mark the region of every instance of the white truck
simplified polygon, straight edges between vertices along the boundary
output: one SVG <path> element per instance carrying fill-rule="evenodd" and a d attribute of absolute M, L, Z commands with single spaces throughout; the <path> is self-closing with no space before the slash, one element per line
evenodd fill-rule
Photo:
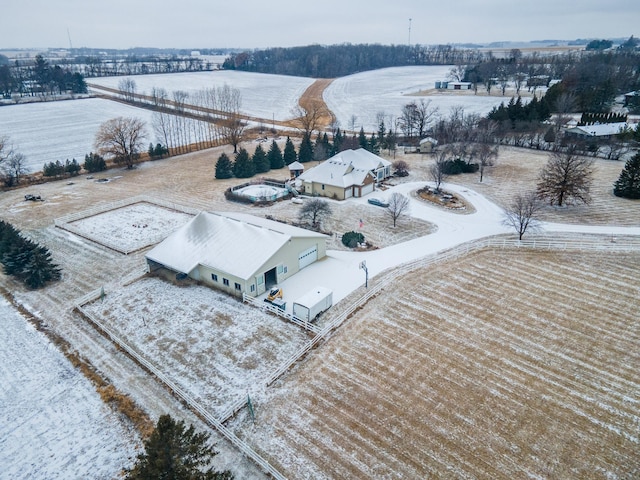
<path fill-rule="evenodd" d="M 315 320 L 320 314 L 328 309 L 332 306 L 332 290 L 324 287 L 316 287 L 305 294 L 294 302 L 293 303 L 293 316 L 300 320 L 310 322 Z"/>

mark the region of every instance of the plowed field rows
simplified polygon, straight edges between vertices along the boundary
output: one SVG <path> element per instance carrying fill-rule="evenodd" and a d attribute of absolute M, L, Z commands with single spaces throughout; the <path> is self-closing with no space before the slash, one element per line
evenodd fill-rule
<path fill-rule="evenodd" d="M 357 312 L 336 337 L 275 386 L 275 392 L 257 406 L 257 426 L 239 423 L 236 427 L 249 442 L 256 445 L 291 478 L 618 478 L 636 478 L 640 473 L 640 320 L 640 255 L 585 255 L 565 253 L 483 251 L 428 270 L 407 274 Z"/>

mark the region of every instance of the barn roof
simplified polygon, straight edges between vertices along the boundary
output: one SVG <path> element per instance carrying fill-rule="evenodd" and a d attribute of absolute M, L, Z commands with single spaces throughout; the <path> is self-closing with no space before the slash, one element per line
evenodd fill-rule
<path fill-rule="evenodd" d="M 240 213 L 229 213 L 201 212 L 188 223 L 177 230 L 146 254 L 146 258 L 176 271 L 188 274 L 199 265 L 208 266 L 215 270 L 228 273 L 246 280 L 253 276 L 258 269 L 294 237 L 326 238 L 326 236 L 315 232 L 278 222 Z"/>
<path fill-rule="evenodd" d="M 616 122 L 618 123 L 599 124 L 584 126 L 578 126 L 567 130 L 568 133 L 571 133 L 588 136 L 605 136 L 616 135 L 629 126 L 624 122 Z"/>

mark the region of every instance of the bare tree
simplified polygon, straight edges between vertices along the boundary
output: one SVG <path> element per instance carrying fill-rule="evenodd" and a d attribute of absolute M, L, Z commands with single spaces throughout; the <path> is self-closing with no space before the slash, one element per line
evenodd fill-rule
<path fill-rule="evenodd" d="M 224 117 L 220 123 L 222 138 L 234 147 L 234 153 L 237 153 L 237 146 L 241 143 L 246 125 L 241 116 L 241 95 L 239 89 L 232 88 L 225 84 L 216 90 L 216 100 L 219 108 L 223 113 Z"/>
<path fill-rule="evenodd" d="M 319 228 L 322 221 L 327 217 L 331 215 L 332 211 L 331 207 L 327 201 L 319 199 L 309 199 L 311 200 L 305 201 L 299 213 L 299 219 L 301 223 L 309 224 L 312 228 L 317 229 Z"/>
<path fill-rule="evenodd" d="M 464 79 L 466 71 L 466 66 L 464 65 L 456 65 L 450 69 L 448 73 L 447 78 L 452 80 L 453 81 L 460 82 Z"/>
<path fill-rule="evenodd" d="M 431 177 L 435 184 L 435 193 L 440 193 L 440 187 L 442 183 L 447 176 L 446 171 L 446 166 L 445 164 L 450 154 L 449 149 L 444 149 L 439 152 L 435 162 L 429 169 L 429 173 Z"/>
<path fill-rule="evenodd" d="M 387 212 L 393 221 L 393 226 L 395 229 L 396 225 L 397 219 L 401 216 L 409 212 L 410 208 L 410 204 L 409 199 L 405 196 L 396 192 L 391 195 L 388 203 Z"/>
<path fill-rule="evenodd" d="M 426 102 L 422 98 L 416 106 L 415 112 L 415 128 L 417 131 L 419 137 L 422 138 L 425 134 L 431 124 L 437 117 L 439 113 L 439 107 L 431 107 L 432 100 L 427 100 Z"/>
<path fill-rule="evenodd" d="M 576 111 L 577 105 L 577 97 L 571 93 L 565 92 L 559 95 L 555 103 L 555 108 L 556 114 L 554 118 L 555 128 L 556 133 L 558 133 L 562 126 L 566 125 L 571 118 L 570 114 Z"/>
<path fill-rule="evenodd" d="M 135 101 L 136 86 L 136 82 L 131 78 L 122 78 L 118 83 L 118 88 L 121 92 L 125 100 L 131 102 Z"/>
<path fill-rule="evenodd" d="M 542 169 L 537 186 L 537 193 L 538 197 L 549 201 L 551 205 L 556 204 L 560 206 L 573 200 L 586 204 L 590 203 L 590 188 L 593 181 L 594 168 L 592 159 L 579 155 L 575 146 L 571 146 L 565 150 L 556 149 L 551 155 L 547 165 Z"/>
<path fill-rule="evenodd" d="M 3 182 L 8 186 L 19 183 L 21 176 L 27 171 L 25 165 L 25 156 L 21 153 L 17 152 L 11 144 L 8 136 L 0 136 L 0 176 Z"/>
<path fill-rule="evenodd" d="M 14 152 L 8 160 L 6 169 L 9 173 L 12 182 L 12 184 L 14 180 L 16 185 L 19 184 L 21 176 L 27 173 L 25 162 L 26 160 L 25 156 L 21 153 Z"/>
<path fill-rule="evenodd" d="M 97 132 L 94 145 L 99 155 L 113 157 L 116 163 L 124 163 L 129 168 L 133 168 L 133 164 L 144 147 L 144 142 L 147 138 L 146 127 L 145 123 L 141 119 L 133 118 L 117 117 L 102 124 Z"/>
<path fill-rule="evenodd" d="M 516 196 L 505 211 L 503 223 L 508 226 L 513 227 L 517 232 L 519 236 L 520 241 L 527 230 L 532 231 L 539 229 L 538 213 L 542 207 L 542 204 L 537 196 L 536 192 L 527 192 Z"/>
<path fill-rule="evenodd" d="M 309 136 L 321 127 L 322 119 L 330 113 L 327 110 L 321 102 L 310 102 L 306 108 L 299 105 L 292 110 L 292 113 L 295 119 L 294 122 L 299 130 Z"/>
<path fill-rule="evenodd" d="M 498 156 L 498 146 L 492 146 L 486 143 L 481 143 L 479 144 L 475 144 L 473 149 L 474 153 L 473 157 L 478 160 L 480 176 L 480 182 L 483 182 L 484 173 L 486 166 L 494 166 L 494 161 Z"/>

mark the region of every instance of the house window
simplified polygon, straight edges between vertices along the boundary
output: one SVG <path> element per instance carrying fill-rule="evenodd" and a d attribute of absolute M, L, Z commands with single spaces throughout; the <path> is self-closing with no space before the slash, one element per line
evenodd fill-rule
<path fill-rule="evenodd" d="M 218 282 L 218 278 L 217 274 L 211 274 L 211 277 L 213 281 Z"/>
<path fill-rule="evenodd" d="M 257 277 L 257 284 L 260 285 L 264 283 L 264 278 L 261 274 L 261 276 Z"/>
<path fill-rule="evenodd" d="M 277 273 L 280 274 L 284 273 L 283 272 L 283 267 L 282 265 L 278 265 L 277 269 Z"/>
<path fill-rule="evenodd" d="M 323 190 L 325 190 L 325 186 L 323 183 L 321 186 L 322 191 Z"/>
<path fill-rule="evenodd" d="M 229 280 L 225 278 L 223 278 L 223 283 L 225 286 L 229 286 Z"/>
<path fill-rule="evenodd" d="M 236 290 L 241 290 L 241 284 L 237 283 L 234 284 Z"/>
<path fill-rule="evenodd" d="M 251 292 L 255 292 L 256 289 L 255 284 L 251 284 L 250 289 Z"/>
<path fill-rule="evenodd" d="M 283 270 L 283 272 L 286 274 L 288 270 L 286 265 L 285 267 L 284 265 Z"/>

